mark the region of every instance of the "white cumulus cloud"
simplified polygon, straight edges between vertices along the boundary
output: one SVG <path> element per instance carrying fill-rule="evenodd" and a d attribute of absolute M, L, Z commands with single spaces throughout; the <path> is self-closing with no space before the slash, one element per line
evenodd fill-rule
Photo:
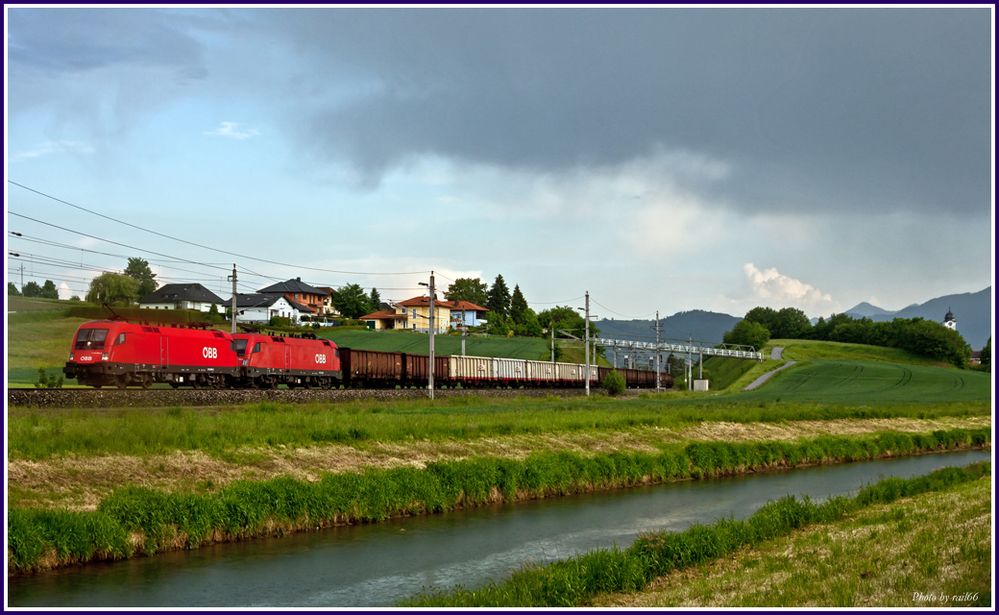
<path fill-rule="evenodd" d="M 760 269 L 752 263 L 745 263 L 742 268 L 751 286 L 754 298 L 778 307 L 796 307 L 812 313 L 833 307 L 833 301 L 831 295 L 807 283 L 780 273 L 775 267 Z"/>
<path fill-rule="evenodd" d="M 94 152 L 94 148 L 90 145 L 83 142 L 71 140 L 60 140 L 56 141 L 49 141 L 41 143 L 32 148 L 15 152 L 8 158 L 12 162 L 36 158 L 52 154 L 62 153 L 85 154 L 90 154 Z"/>
<path fill-rule="evenodd" d="M 255 128 L 243 127 L 240 123 L 227 121 L 223 121 L 217 128 L 204 132 L 204 135 L 221 137 L 239 140 L 244 140 L 260 135 L 259 131 Z"/>

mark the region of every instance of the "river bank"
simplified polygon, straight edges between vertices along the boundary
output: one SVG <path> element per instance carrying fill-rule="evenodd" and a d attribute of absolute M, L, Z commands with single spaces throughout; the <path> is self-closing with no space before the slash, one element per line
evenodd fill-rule
<path fill-rule="evenodd" d="M 926 433 L 883 432 L 848 436 L 821 436 L 790 441 L 700 442 L 662 445 L 657 452 L 621 451 L 588 455 L 564 451 L 532 453 L 522 460 L 486 457 L 427 463 L 423 468 L 403 467 L 324 475 L 314 483 L 285 477 L 262 481 L 237 481 L 207 493 L 171 492 L 131 485 L 111 492 L 92 512 L 13 507 L 8 510 L 8 571 L 21 573 L 93 561 L 111 560 L 255 537 L 311 530 L 342 524 L 373 522 L 400 515 L 430 514 L 494 503 L 563 496 L 597 490 L 877 458 L 986 446 L 992 442 L 989 428 L 938 430 Z"/>

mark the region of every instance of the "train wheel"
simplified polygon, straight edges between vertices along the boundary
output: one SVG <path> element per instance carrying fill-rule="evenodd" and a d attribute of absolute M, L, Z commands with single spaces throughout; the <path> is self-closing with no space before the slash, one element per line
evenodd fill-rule
<path fill-rule="evenodd" d="M 169 384 L 173 389 L 175 389 L 179 388 L 180 384 L 180 383 L 174 381 L 170 381 Z"/>
<path fill-rule="evenodd" d="M 149 389 L 152 383 L 152 377 L 150 374 L 146 374 L 140 377 L 140 386 L 144 389 Z"/>
<path fill-rule="evenodd" d="M 128 385 L 128 376 L 123 374 L 116 377 L 115 384 L 118 389 L 125 389 Z"/>

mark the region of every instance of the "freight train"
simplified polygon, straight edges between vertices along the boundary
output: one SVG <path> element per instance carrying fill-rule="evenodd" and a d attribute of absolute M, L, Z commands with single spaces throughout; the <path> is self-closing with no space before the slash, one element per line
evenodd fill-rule
<path fill-rule="evenodd" d="M 75 334 L 64 374 L 85 386 L 148 387 L 159 381 L 173 387 L 216 388 L 274 388 L 281 384 L 291 388 L 365 387 L 370 388 L 424 386 L 428 383 L 429 357 L 420 355 L 343 348 L 326 339 L 249 333 L 231 334 L 214 330 L 171 327 L 106 320 L 83 323 Z M 586 366 L 578 364 L 517 359 L 452 355 L 434 357 L 435 387 L 583 387 L 586 383 Z M 629 388 L 655 388 L 656 374 L 648 370 L 619 369 Z M 610 368 L 590 366 L 591 387 L 603 381 Z M 661 384 L 668 388 L 672 386 L 672 376 L 663 373 Z"/>

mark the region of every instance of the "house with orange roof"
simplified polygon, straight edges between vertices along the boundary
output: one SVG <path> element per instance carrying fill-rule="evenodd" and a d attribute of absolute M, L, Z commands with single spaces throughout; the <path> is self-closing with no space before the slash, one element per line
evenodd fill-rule
<path fill-rule="evenodd" d="M 429 296 L 419 296 L 392 304 L 392 310 L 383 309 L 360 317 L 372 330 L 403 329 L 428 332 L 430 327 L 430 313 Z M 466 301 L 453 302 L 437 298 L 434 305 L 435 320 L 434 327 L 436 332 L 443 333 L 462 326 L 473 327 L 485 324 L 484 316 L 488 309 Z"/>

